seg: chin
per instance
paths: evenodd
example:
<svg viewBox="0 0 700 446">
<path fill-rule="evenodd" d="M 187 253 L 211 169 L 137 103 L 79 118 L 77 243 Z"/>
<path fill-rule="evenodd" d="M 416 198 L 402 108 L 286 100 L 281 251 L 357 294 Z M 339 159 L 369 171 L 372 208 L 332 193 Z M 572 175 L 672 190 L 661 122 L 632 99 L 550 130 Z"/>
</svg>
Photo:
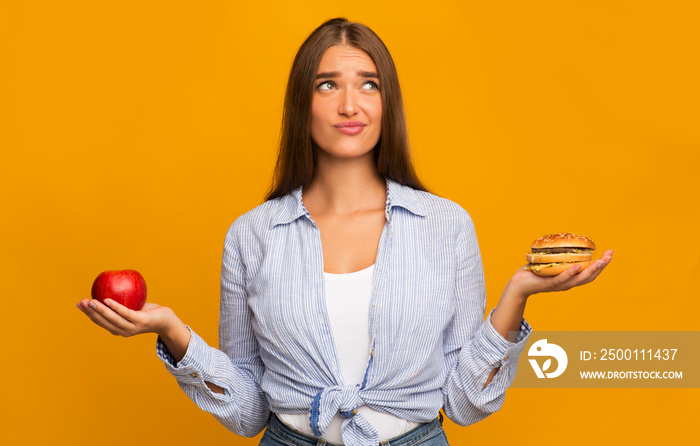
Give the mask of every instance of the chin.
<svg viewBox="0 0 700 446">
<path fill-rule="evenodd" d="M 364 147 L 358 147 L 354 145 L 352 146 L 340 146 L 330 149 L 326 149 L 318 147 L 319 154 L 323 153 L 331 158 L 343 159 L 347 160 L 364 158 L 369 156 L 373 157 L 374 145 L 370 148 Z"/>
</svg>

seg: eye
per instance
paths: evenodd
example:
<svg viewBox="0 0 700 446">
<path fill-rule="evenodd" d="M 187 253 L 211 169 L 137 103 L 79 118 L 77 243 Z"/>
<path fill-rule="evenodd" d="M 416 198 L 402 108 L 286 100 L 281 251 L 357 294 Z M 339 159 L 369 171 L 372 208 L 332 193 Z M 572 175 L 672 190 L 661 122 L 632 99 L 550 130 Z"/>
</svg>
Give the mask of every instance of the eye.
<svg viewBox="0 0 700 446">
<path fill-rule="evenodd" d="M 317 90 L 322 91 L 329 91 L 336 87 L 335 86 L 334 82 L 330 81 L 325 81 L 317 85 Z"/>
<path fill-rule="evenodd" d="M 362 85 L 362 89 L 365 90 L 379 90 L 379 87 L 376 82 L 372 81 L 367 81 Z"/>
</svg>

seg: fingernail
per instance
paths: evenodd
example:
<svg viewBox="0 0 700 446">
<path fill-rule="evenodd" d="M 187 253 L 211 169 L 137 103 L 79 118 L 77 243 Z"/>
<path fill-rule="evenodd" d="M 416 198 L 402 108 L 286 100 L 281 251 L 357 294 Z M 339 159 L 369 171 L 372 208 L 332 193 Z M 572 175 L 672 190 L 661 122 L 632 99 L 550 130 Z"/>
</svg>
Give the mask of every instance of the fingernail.
<svg viewBox="0 0 700 446">
<path fill-rule="evenodd" d="M 111 302 L 113 302 L 109 299 L 104 300 L 103 302 L 106 306 L 111 307 Z"/>
<path fill-rule="evenodd" d="M 94 304 L 95 303 L 91 301 L 90 300 L 89 305 L 91 308 L 96 310 L 97 308 L 98 307 Z"/>
</svg>

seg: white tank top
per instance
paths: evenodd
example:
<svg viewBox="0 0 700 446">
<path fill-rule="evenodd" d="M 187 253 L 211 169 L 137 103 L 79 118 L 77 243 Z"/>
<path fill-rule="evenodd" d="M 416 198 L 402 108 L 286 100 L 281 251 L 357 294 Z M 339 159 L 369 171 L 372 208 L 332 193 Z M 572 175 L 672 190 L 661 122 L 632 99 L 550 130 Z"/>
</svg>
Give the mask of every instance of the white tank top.
<svg viewBox="0 0 700 446">
<path fill-rule="evenodd" d="M 346 274 L 333 274 L 324 272 L 327 310 L 339 360 L 343 383 L 361 385 L 368 365 L 370 349 L 369 326 L 369 313 L 374 265 L 360 271 Z M 405 433 L 418 426 L 418 423 L 407 421 L 395 416 L 372 410 L 366 406 L 362 406 L 357 409 L 374 427 L 379 432 L 379 441 L 385 441 Z M 279 419 L 289 427 L 308 436 L 314 437 L 309 425 L 309 414 L 277 414 Z M 337 413 L 330 423 L 326 433 L 321 439 L 331 443 L 342 445 L 341 426 L 345 418 Z"/>
</svg>

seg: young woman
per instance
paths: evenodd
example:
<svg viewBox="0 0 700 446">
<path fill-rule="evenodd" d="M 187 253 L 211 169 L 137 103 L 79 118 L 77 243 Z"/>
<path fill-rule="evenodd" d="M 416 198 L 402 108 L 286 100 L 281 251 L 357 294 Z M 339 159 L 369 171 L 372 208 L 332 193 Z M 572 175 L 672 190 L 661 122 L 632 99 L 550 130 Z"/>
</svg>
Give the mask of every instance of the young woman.
<svg viewBox="0 0 700 446">
<path fill-rule="evenodd" d="M 564 290 L 593 281 L 611 260 L 611 250 L 581 273 L 576 266 L 552 278 L 542 278 L 520 268 L 508 283 L 495 309 L 484 320 L 486 300 L 482 265 L 474 227 L 468 214 L 455 203 L 428 193 L 417 178 L 410 162 L 401 93 L 394 64 L 382 41 L 366 26 L 335 18 L 321 25 L 303 43 L 293 63 L 285 99 L 282 137 L 274 184 L 266 202 L 237 219 L 226 234 L 221 281 L 220 350 L 209 346 L 168 308 L 150 304 L 137 313 L 112 302 L 82 301 L 77 305 L 91 320 L 114 334 L 126 336 L 149 332 L 158 333 L 158 353 L 183 390 L 201 407 L 239 435 L 254 436 L 267 426 L 261 445 L 314 445 L 318 444 L 375 445 L 391 439 L 391 445 L 447 445 L 438 415 L 441 408 L 455 422 L 464 426 L 481 420 L 501 407 L 505 392 L 514 379 L 518 358 L 532 329 L 522 317 L 530 294 Z"/>
</svg>

